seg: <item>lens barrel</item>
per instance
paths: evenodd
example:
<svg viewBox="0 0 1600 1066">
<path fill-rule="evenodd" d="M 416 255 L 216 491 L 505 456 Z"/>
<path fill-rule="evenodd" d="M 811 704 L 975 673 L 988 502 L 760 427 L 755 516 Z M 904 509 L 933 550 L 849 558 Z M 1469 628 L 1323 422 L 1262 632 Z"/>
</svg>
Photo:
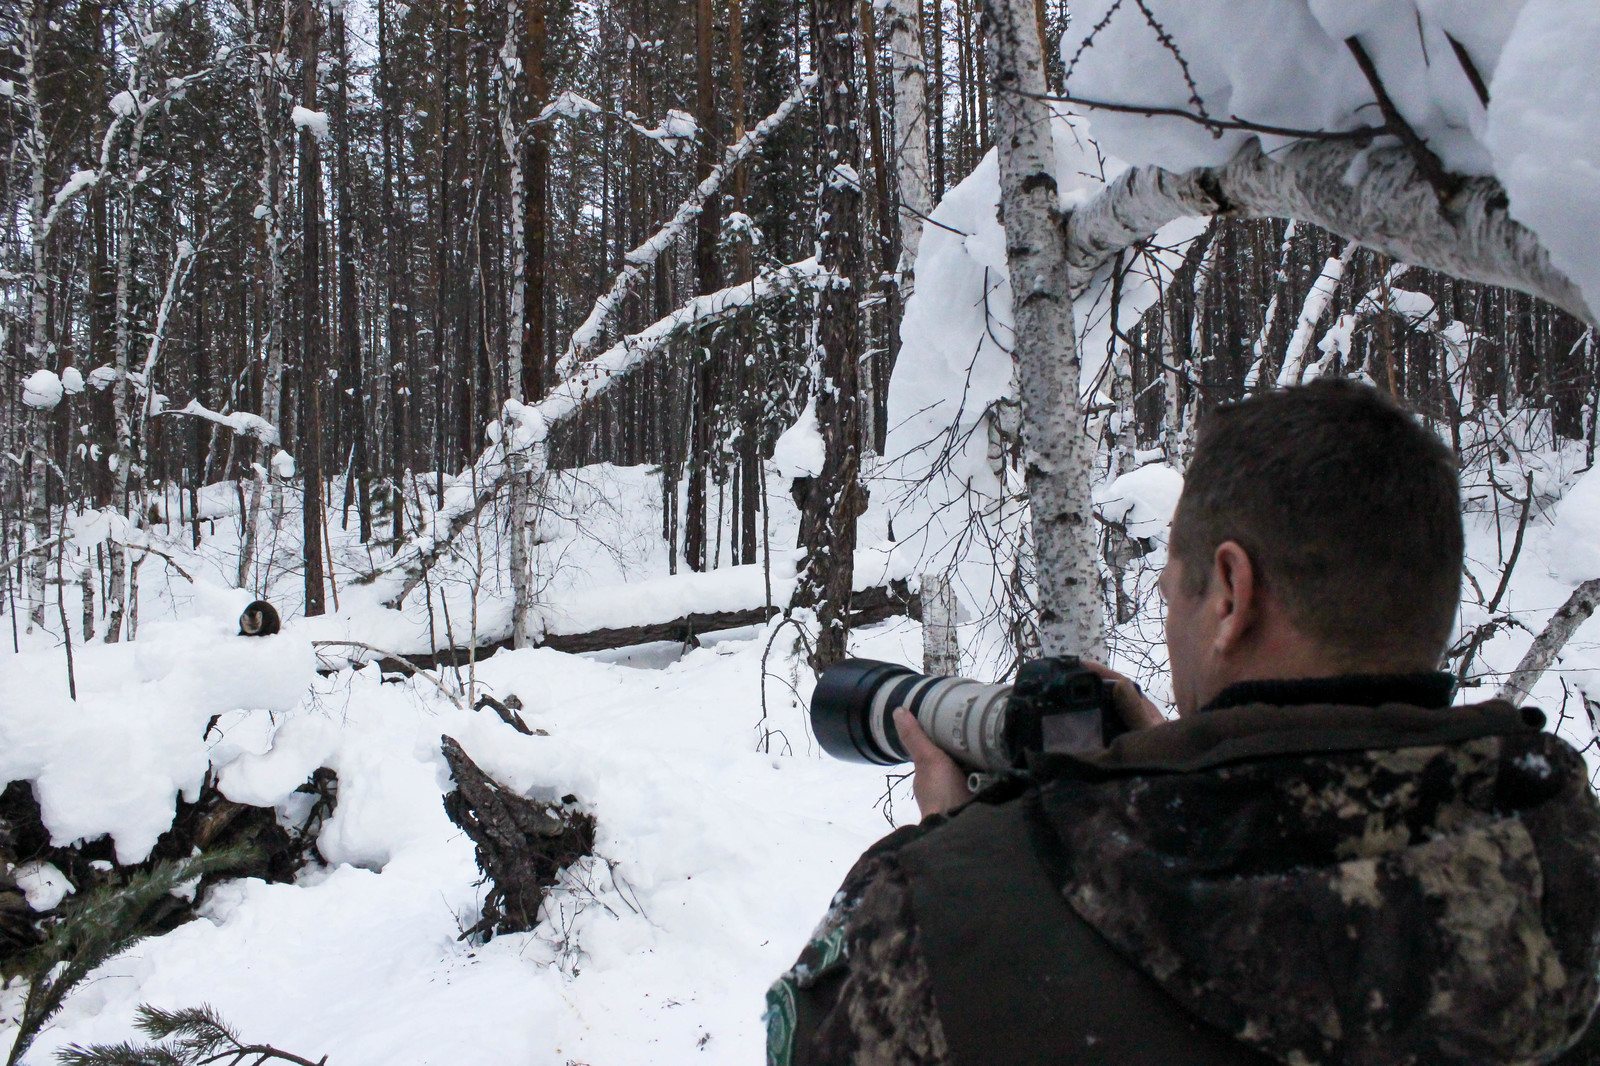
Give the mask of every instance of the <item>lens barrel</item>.
<svg viewBox="0 0 1600 1066">
<path fill-rule="evenodd" d="M 865 659 L 847 659 L 826 670 L 819 679 L 811 700 L 811 718 L 813 730 L 819 742 L 828 754 L 841 760 L 879 765 L 892 765 L 908 761 L 909 756 L 901 750 L 885 750 L 890 744 L 878 737 L 894 737 L 892 748 L 898 749 L 898 739 L 890 723 L 878 723 L 878 729 L 873 729 L 874 697 L 885 684 L 896 679 L 914 679 L 922 676 L 904 666 Z M 893 714 L 890 706 L 884 713 Z"/>
<path fill-rule="evenodd" d="M 916 719 L 933 742 L 965 766 L 981 770 L 1007 769 L 1017 764 L 1017 751 L 1007 745 L 1006 702 L 1012 686 L 986 684 L 959 677 L 939 677 L 917 673 L 901 665 L 852 658 L 826 670 L 814 690 L 811 708 L 813 731 L 826 751 L 838 759 L 880 765 L 894 765 L 911 761 L 892 718 L 894 710 L 904 706 Z"/>
</svg>

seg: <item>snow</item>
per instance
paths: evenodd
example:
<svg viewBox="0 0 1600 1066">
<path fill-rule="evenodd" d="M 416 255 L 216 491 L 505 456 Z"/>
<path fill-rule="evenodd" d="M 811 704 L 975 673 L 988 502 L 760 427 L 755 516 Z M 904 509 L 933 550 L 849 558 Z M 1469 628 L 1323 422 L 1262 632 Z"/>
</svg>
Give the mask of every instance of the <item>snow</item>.
<svg viewBox="0 0 1600 1066">
<path fill-rule="evenodd" d="M 660 125 L 650 129 L 630 119 L 630 124 L 640 133 L 656 141 L 671 154 L 676 155 L 678 148 L 681 144 L 694 141 L 698 134 L 698 126 L 692 115 L 677 109 L 668 109 Z"/>
<path fill-rule="evenodd" d="M 759 1061 L 765 1034 L 762 999 L 767 984 L 791 963 L 855 856 L 890 828 L 876 804 L 886 789 L 879 770 L 826 759 L 810 739 L 803 708 L 810 688 L 787 625 L 759 626 L 659 657 L 650 669 L 547 650 L 503 651 L 475 667 L 483 692 L 521 697 L 527 722 L 547 736 L 519 736 L 492 714 L 458 709 L 424 682 L 381 684 L 375 667 L 317 676 L 310 641 L 340 631 L 371 638 L 395 616 L 341 571 L 341 614 L 289 621 L 277 638 L 236 637 L 235 616 L 251 594 L 199 576 L 235 544 L 229 522 L 197 553 L 168 542 L 199 580 L 164 591 L 153 561 L 144 568 L 141 633 L 135 643 L 78 647 L 79 704 L 68 700 L 60 651 L 45 633 L 0 665 L 0 771 L 34 783 L 56 839 L 113 834 L 119 858 L 129 860 L 209 765 L 225 795 L 303 817 L 308 797 L 293 790 L 322 765 L 338 772 L 338 803 L 317 844 L 328 865 L 308 867 L 292 885 L 238 879 L 210 890 L 194 920 L 104 965 L 68 1001 L 31 1055 L 45 1062 L 65 1044 L 127 1040 L 135 1006 L 211 1004 L 249 1038 L 349 1066 L 470 1062 L 484 1066 Z M 666 578 L 658 484 L 645 468 L 593 468 L 560 474 L 538 572 L 551 582 L 542 598 L 605 621 L 761 599 L 761 567 L 734 567 L 682 579 Z M 458 938 L 477 917 L 484 892 L 470 842 L 445 816 L 441 800 L 452 785 L 438 748 L 447 734 L 509 790 L 550 799 L 572 794 L 597 818 L 597 856 L 570 871 L 548 899 L 540 928 L 478 945 Z M 853 634 L 855 653 L 915 663 L 921 644 L 916 623 L 900 619 Z M 774 596 L 788 597 L 795 513 L 773 480 Z M 862 549 L 861 583 L 903 572 L 893 550 Z M 464 594 L 447 564 L 436 573 L 435 598 Z M 903 786 L 888 805 L 902 822 L 916 816 Z M 336 564 L 360 546 L 333 525 Z M 276 585 L 279 604 L 300 578 L 290 573 Z M 60 788 L 71 763 L 81 766 L 66 798 Z"/>
<path fill-rule="evenodd" d="M 76 367 L 68 366 L 62 371 L 60 378 L 64 391 L 70 395 L 77 395 L 83 392 L 85 387 L 85 382 L 83 377 Z"/>
<path fill-rule="evenodd" d="M 1183 474 L 1164 463 L 1151 463 L 1118 477 L 1109 484 L 1097 488 L 1094 495 L 1095 505 L 1107 519 L 1124 524 L 1129 536 L 1136 539 L 1151 538 L 1164 541 L 1183 486 Z"/>
<path fill-rule="evenodd" d="M 258 415 L 247 412 L 235 412 L 221 413 L 207 409 L 198 399 L 194 399 L 176 413 L 198 417 L 228 427 L 238 433 L 255 438 L 267 444 L 276 444 L 279 440 L 278 430 L 270 422 Z M 281 476 L 292 476 L 293 468 L 291 463 L 290 473 Z"/>
<path fill-rule="evenodd" d="M 813 477 L 821 473 L 824 460 L 825 448 L 816 419 L 814 398 L 811 398 L 793 426 L 778 437 L 773 449 L 772 464 L 786 478 Z"/>
<path fill-rule="evenodd" d="M 280 714 L 299 705 L 315 673 L 309 641 L 291 633 L 255 640 L 235 637 L 238 613 L 251 597 L 245 592 L 211 586 L 196 589 L 196 613 L 182 620 L 143 623 L 136 642 L 80 649 L 77 701 L 30 669 L 6 669 L 0 679 L 0 779 L 31 781 L 54 844 L 111 835 L 120 862 L 140 862 L 171 823 L 177 793 L 196 797 L 209 764 L 211 744 L 201 738 L 210 716 L 249 707 Z"/>
<path fill-rule="evenodd" d="M 26 406 L 38 409 L 52 409 L 59 404 L 64 394 L 63 382 L 54 372 L 47 369 L 39 369 L 23 381 L 22 400 Z"/>
<path fill-rule="evenodd" d="M 1062 56 L 1071 69 L 1066 90 L 1088 100 L 1166 108 L 1305 131 L 1340 131 L 1381 124 L 1372 90 L 1346 44 L 1347 37 L 1359 40 L 1401 115 L 1453 173 L 1498 176 L 1509 196 L 1511 215 L 1532 228 L 1560 267 L 1581 287 L 1590 306 L 1600 306 L 1600 259 L 1592 251 L 1600 220 L 1600 88 L 1592 73 L 1600 44 L 1600 8 L 1569 0 L 1424 0 L 1415 5 L 1341 0 L 1230 0 L 1225 4 L 1200 4 L 1185 0 L 1148 0 L 1136 5 L 1113 0 L 1092 0 L 1073 9 L 1073 31 L 1062 36 Z M 1295 138 L 1234 130 L 1219 132 L 1177 117 L 1117 113 L 1090 108 L 1098 141 L 1108 152 L 1134 164 L 1153 164 L 1175 170 L 1224 164 L 1254 138 L 1269 153 Z M 1486 109 L 1449 39 L 1459 42 L 1490 90 Z M 1156 24 L 1168 35 L 1171 48 L 1159 38 Z"/>
<path fill-rule="evenodd" d="M 1555 508 L 1553 524 L 1551 567 L 1552 575 L 1573 585 L 1600 576 L 1600 538 L 1595 535 L 1600 529 L 1600 466 L 1584 474 L 1566 491 Z"/>
<path fill-rule="evenodd" d="M 308 129 L 319 141 L 328 141 L 331 137 L 329 126 L 329 118 L 327 113 L 309 109 L 299 105 L 295 105 L 291 113 L 291 121 L 298 128 Z"/>
<path fill-rule="evenodd" d="M 44 912 L 54 909 L 67 895 L 75 893 L 75 889 L 65 875 L 53 864 L 46 862 L 26 862 L 17 865 L 11 872 L 14 883 L 23 892 L 29 907 L 36 912 Z"/>
<path fill-rule="evenodd" d="M 563 92 L 540 112 L 535 121 L 546 121 L 555 116 L 570 118 L 577 118 L 586 113 L 600 113 L 604 110 L 597 103 L 570 90 Z"/>
<path fill-rule="evenodd" d="M 272 456 L 270 461 L 272 473 L 276 476 L 286 480 L 294 476 L 296 467 L 293 457 L 280 448 Z"/>
<path fill-rule="evenodd" d="M 110 109 L 118 118 L 126 118 L 135 114 L 138 109 L 137 100 L 133 93 L 126 89 L 114 95 L 109 102 Z"/>
<path fill-rule="evenodd" d="M 92 369 L 88 378 L 88 384 L 98 390 L 103 390 L 111 385 L 117 380 L 118 372 L 113 366 L 105 365 Z"/>
<path fill-rule="evenodd" d="M 92 170 L 77 170 L 69 179 L 54 195 L 54 204 L 58 207 L 70 200 L 84 190 L 96 184 L 99 178 L 98 172 Z"/>
<path fill-rule="evenodd" d="M 1568 0 L 1529 0 L 1518 16 L 1497 67 L 1491 89 L 1486 141 L 1494 161 L 1494 168 L 1510 199 L 1510 214 L 1537 233 L 1555 265 L 1579 285 L 1590 308 L 1600 307 L 1600 254 L 1595 253 L 1596 235 L 1600 233 L 1600 79 L 1595 78 L 1595 57 L 1600 54 L 1600 7 Z"/>
</svg>

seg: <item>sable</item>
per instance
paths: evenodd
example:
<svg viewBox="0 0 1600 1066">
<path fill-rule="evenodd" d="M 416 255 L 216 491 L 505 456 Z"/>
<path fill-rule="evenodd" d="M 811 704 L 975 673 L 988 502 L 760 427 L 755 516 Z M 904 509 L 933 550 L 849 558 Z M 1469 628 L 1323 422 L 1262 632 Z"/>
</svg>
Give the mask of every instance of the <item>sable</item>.
<svg viewBox="0 0 1600 1066">
<path fill-rule="evenodd" d="M 240 616 L 239 636 L 262 637 L 277 634 L 280 630 L 280 619 L 277 611 L 268 601 L 258 600 L 248 605 Z"/>
</svg>

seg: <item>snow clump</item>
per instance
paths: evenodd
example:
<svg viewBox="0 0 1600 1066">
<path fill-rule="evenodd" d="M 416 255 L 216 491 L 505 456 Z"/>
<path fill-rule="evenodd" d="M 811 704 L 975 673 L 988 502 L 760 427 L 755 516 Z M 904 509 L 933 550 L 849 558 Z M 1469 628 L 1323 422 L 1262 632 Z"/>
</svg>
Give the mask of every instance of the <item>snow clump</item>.
<svg viewBox="0 0 1600 1066">
<path fill-rule="evenodd" d="M 825 455 L 825 447 L 817 425 L 814 397 L 808 403 L 796 422 L 779 437 L 774 447 L 772 462 L 783 476 L 790 479 L 815 476 L 821 473 Z"/>
<path fill-rule="evenodd" d="M 47 369 L 40 369 L 23 381 L 22 401 L 26 406 L 38 409 L 52 409 L 60 403 L 64 393 L 63 381 L 54 372 Z"/>
<path fill-rule="evenodd" d="M 329 118 L 326 112 L 314 111 L 296 104 L 291 114 L 291 120 L 296 127 L 307 129 L 320 141 L 328 141 L 331 137 L 329 127 Z"/>
</svg>

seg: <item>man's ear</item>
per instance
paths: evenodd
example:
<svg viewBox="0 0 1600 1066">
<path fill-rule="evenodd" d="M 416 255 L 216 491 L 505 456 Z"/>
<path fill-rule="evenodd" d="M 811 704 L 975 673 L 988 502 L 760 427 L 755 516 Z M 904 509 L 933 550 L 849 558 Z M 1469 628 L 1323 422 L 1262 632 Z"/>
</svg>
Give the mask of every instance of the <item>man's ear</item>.
<svg viewBox="0 0 1600 1066">
<path fill-rule="evenodd" d="M 1214 553 L 1208 609 L 1215 611 L 1214 650 L 1225 655 L 1238 649 L 1256 627 L 1260 617 L 1260 589 L 1252 560 L 1242 546 L 1231 540 L 1219 544 Z"/>
</svg>

